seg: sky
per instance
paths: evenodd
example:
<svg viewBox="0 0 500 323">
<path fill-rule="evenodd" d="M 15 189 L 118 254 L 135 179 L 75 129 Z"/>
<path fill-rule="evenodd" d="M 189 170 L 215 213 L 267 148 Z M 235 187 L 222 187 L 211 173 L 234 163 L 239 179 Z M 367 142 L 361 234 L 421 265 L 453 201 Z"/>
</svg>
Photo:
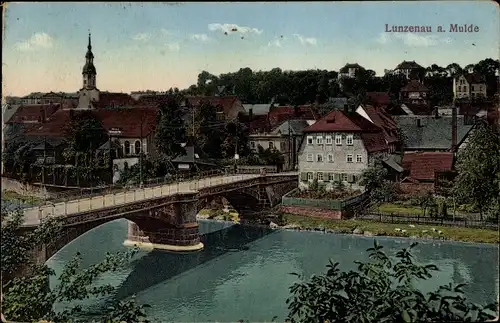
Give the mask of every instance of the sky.
<svg viewBox="0 0 500 323">
<path fill-rule="evenodd" d="M 82 71 L 90 29 L 97 73 L 97 86 L 101 91 L 124 92 L 144 90 L 166 90 L 172 87 L 185 88 L 197 82 L 197 75 L 204 70 L 217 75 L 249 67 L 253 70 L 269 70 L 276 67 L 286 70 L 321 69 L 338 70 L 347 63 L 357 63 L 382 75 L 385 69 L 394 69 L 402 60 L 414 60 L 425 67 L 435 63 L 443 67 L 454 62 L 464 66 L 489 57 L 499 58 L 499 7 L 492 1 L 417 1 L 411 2 L 324 2 L 234 3 L 8 3 L 4 11 L 2 70 L 3 95 L 19 96 L 38 91 L 43 92 L 54 91 L 77 92 L 82 86 Z M 431 32 L 386 32 L 386 26 L 431 26 Z M 478 32 L 450 32 L 450 24 L 471 24 L 478 27 Z M 438 26 L 442 26 L 444 31 L 438 33 Z"/>
</svg>

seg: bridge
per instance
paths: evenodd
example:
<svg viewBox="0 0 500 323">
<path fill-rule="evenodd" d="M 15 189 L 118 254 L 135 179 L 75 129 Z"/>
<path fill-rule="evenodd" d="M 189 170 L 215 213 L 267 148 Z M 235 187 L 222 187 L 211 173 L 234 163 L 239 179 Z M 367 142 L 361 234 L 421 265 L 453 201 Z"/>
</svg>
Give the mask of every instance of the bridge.
<svg viewBox="0 0 500 323">
<path fill-rule="evenodd" d="M 107 222 L 122 218 L 129 220 L 128 236 L 125 245 L 136 245 L 141 247 L 183 252 L 200 250 L 204 247 L 200 240 L 196 215 L 216 197 L 224 196 L 243 219 L 247 218 L 279 204 L 282 196 L 298 186 L 298 177 L 296 172 L 289 173 L 212 175 L 207 177 L 169 183 L 162 183 L 149 187 L 135 187 L 122 192 L 102 193 L 93 196 L 69 199 L 62 202 L 53 201 L 41 206 L 24 209 L 24 219 L 23 230 L 33 230 L 47 217 L 56 217 L 62 221 L 63 229 L 57 239 L 46 246 L 41 246 L 34 255 L 39 261 L 45 261 L 68 243 L 90 230 Z"/>
</svg>

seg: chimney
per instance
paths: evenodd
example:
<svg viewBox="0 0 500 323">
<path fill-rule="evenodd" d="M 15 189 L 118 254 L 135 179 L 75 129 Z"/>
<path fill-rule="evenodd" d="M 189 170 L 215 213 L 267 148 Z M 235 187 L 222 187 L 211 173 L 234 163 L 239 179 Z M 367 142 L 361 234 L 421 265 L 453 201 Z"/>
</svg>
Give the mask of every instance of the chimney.
<svg viewBox="0 0 500 323">
<path fill-rule="evenodd" d="M 349 105 L 348 104 L 344 104 L 344 109 L 343 107 L 344 113 L 348 114 L 349 112 Z"/>
<path fill-rule="evenodd" d="M 253 109 L 251 108 L 250 107 L 248 112 L 249 118 L 249 120 L 252 121 L 253 119 Z"/>
<path fill-rule="evenodd" d="M 436 106 L 434 108 L 434 116 L 436 119 L 439 118 L 439 108 L 440 107 Z"/>
<path fill-rule="evenodd" d="M 74 111 L 75 110 L 71 109 L 70 108 L 69 113 L 70 120 L 72 120 L 74 116 Z"/>
<path fill-rule="evenodd" d="M 45 107 L 42 107 L 41 112 L 41 123 L 44 123 L 46 120 L 46 111 Z"/>
<path fill-rule="evenodd" d="M 416 119 L 417 127 L 422 127 L 421 119 L 419 118 Z"/>
<path fill-rule="evenodd" d="M 456 147 L 457 143 L 457 112 L 456 107 L 452 107 L 452 126 L 451 124 L 452 132 L 452 141 L 451 148 L 452 152 L 455 152 Z"/>
</svg>

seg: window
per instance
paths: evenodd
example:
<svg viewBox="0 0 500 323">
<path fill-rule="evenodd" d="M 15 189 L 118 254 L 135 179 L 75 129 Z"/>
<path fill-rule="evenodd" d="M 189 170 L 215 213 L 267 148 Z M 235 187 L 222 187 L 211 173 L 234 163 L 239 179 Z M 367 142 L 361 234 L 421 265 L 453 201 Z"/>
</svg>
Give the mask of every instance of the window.
<svg viewBox="0 0 500 323">
<path fill-rule="evenodd" d="M 268 141 L 268 145 L 269 149 L 274 149 L 274 142 L 270 141 L 269 143 Z"/>
<path fill-rule="evenodd" d="M 362 155 L 361 154 L 357 154 L 356 157 L 356 162 L 358 163 L 362 163 Z"/>
<path fill-rule="evenodd" d="M 251 141 L 250 143 L 250 147 L 253 149 L 255 149 L 256 145 L 254 141 Z"/>
<path fill-rule="evenodd" d="M 141 153 L 141 142 L 138 140 L 136 140 L 134 146 L 135 154 L 137 154 L 137 155 Z"/>
<path fill-rule="evenodd" d="M 322 172 L 318 172 L 317 175 L 317 180 L 319 181 L 323 181 L 323 173 Z"/>
<path fill-rule="evenodd" d="M 313 154 L 312 153 L 308 153 L 307 156 L 307 160 L 308 162 L 312 162 L 313 160 Z"/>
<path fill-rule="evenodd" d="M 286 149 L 286 143 L 284 142 L 280 142 L 280 149 L 281 151 L 285 151 Z"/>
<path fill-rule="evenodd" d="M 316 157 L 316 161 L 319 162 L 323 162 L 323 155 L 321 154 L 317 154 Z"/>
<path fill-rule="evenodd" d="M 353 145 L 353 135 L 347 135 L 346 140 L 346 144 L 349 145 Z"/>
<path fill-rule="evenodd" d="M 353 156 L 352 154 L 348 154 L 346 157 L 347 164 L 348 163 L 352 163 L 353 161 Z"/>
<path fill-rule="evenodd" d="M 318 145 L 322 145 L 323 143 L 323 137 L 319 136 L 316 138 L 316 142 Z"/>
<path fill-rule="evenodd" d="M 307 175 L 307 180 L 312 181 L 313 179 L 313 173 L 312 172 L 308 172 Z"/>
<path fill-rule="evenodd" d="M 348 174 L 343 174 L 343 181 L 348 181 Z"/>
<path fill-rule="evenodd" d="M 125 155 L 129 155 L 131 154 L 131 150 L 130 143 L 129 141 L 125 141 L 124 145 Z"/>
<path fill-rule="evenodd" d="M 328 145 L 332 145 L 332 137 L 330 136 L 326 136 L 326 144 Z"/>
<path fill-rule="evenodd" d="M 335 180 L 335 176 L 334 175 L 336 174 L 332 173 L 329 173 L 328 176 L 328 180 L 330 181 L 334 181 Z"/>
<path fill-rule="evenodd" d="M 334 162 L 334 157 L 332 153 L 329 153 L 327 156 L 328 163 L 329 162 Z"/>
<path fill-rule="evenodd" d="M 475 86 L 473 85 L 471 85 L 471 91 L 475 91 Z"/>
<path fill-rule="evenodd" d="M 307 139 L 307 143 L 308 145 L 312 145 L 313 143 L 313 137 L 312 136 L 308 136 Z"/>
<path fill-rule="evenodd" d="M 338 145 L 342 145 L 342 136 L 340 135 L 336 135 L 335 138 L 335 144 Z"/>
</svg>

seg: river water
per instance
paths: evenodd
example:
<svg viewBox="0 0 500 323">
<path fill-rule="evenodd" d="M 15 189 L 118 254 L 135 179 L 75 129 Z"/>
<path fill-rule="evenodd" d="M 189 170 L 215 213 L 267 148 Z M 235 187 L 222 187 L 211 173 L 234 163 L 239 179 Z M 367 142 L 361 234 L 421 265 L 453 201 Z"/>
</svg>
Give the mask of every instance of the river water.
<svg viewBox="0 0 500 323">
<path fill-rule="evenodd" d="M 87 314 L 98 313 L 111 299 L 124 299 L 136 293 L 139 302 L 152 305 L 147 311 L 154 321 L 197 322 L 217 321 L 222 322 L 234 322 L 240 319 L 254 321 L 269 321 L 276 315 L 282 322 L 287 313 L 286 300 L 290 295 L 288 289 L 297 278 L 288 274 L 294 272 L 308 276 L 324 272 L 329 258 L 340 262 L 343 270 L 354 269 L 354 260 L 367 260 L 366 249 L 373 246 L 373 238 L 312 232 L 279 231 L 201 220 L 200 227 L 206 247 L 203 251 L 190 254 L 174 254 L 156 251 L 140 253 L 127 269 L 103 277 L 103 281 L 117 285 L 117 292 L 107 299 L 94 299 L 83 303 Z M 420 287 L 425 291 L 434 290 L 437 286 L 449 283 L 467 283 L 466 293 L 472 301 L 481 303 L 494 302 L 498 294 L 498 246 L 444 242 L 426 242 L 422 241 L 415 252 L 418 261 L 433 262 L 441 269 L 432 279 L 422 283 Z M 69 244 L 47 262 L 58 273 L 78 250 L 82 253 L 84 267 L 101 261 L 107 252 L 126 250 L 122 245 L 127 233 L 127 220 L 117 220 L 92 230 Z M 386 250 L 393 251 L 409 246 L 411 241 L 407 239 L 386 238 L 376 237 Z M 57 282 L 55 277 L 50 284 Z"/>
</svg>

